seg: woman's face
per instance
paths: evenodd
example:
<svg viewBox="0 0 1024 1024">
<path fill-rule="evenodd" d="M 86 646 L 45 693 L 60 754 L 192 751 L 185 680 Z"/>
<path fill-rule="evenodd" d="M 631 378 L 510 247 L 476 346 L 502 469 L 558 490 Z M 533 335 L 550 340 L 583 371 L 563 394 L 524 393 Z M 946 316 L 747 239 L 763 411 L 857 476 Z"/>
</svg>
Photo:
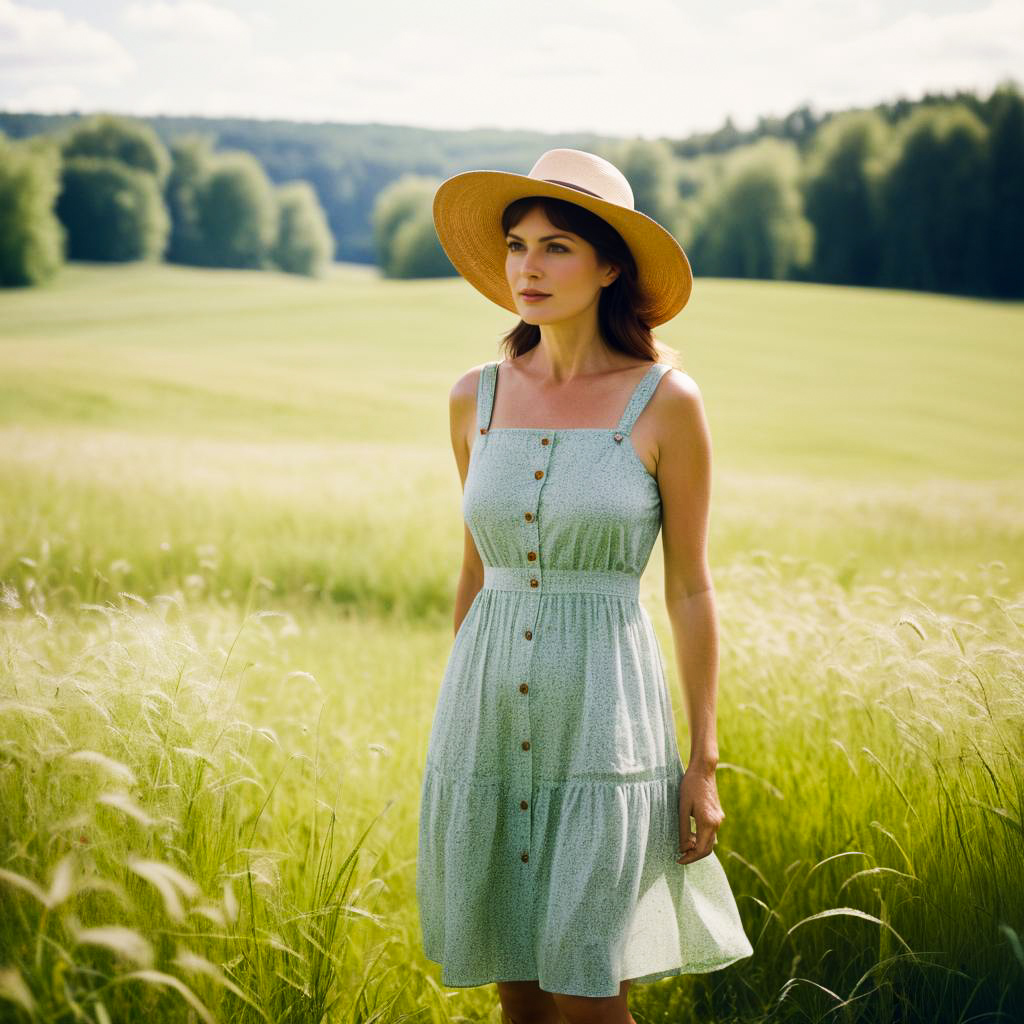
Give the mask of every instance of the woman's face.
<svg viewBox="0 0 1024 1024">
<path fill-rule="evenodd" d="M 506 277 L 519 313 L 524 321 L 534 324 L 559 322 L 577 315 L 598 301 L 602 287 L 612 282 L 617 275 L 617 269 L 600 263 L 595 248 L 576 234 L 552 225 L 541 208 L 537 207 L 527 213 L 506 235 Z M 530 302 L 520 293 L 531 290 L 546 293 L 549 297 Z"/>
</svg>

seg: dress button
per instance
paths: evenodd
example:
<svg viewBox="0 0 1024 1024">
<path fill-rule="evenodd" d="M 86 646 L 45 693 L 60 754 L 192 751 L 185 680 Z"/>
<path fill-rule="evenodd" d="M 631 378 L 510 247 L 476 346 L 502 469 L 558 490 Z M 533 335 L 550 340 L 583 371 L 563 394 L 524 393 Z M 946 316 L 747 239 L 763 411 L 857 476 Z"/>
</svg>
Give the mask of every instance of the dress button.
<svg viewBox="0 0 1024 1024">
<path fill-rule="evenodd" d="M 539 581 L 535 578 L 531 578 L 530 583 L 531 588 L 537 588 L 539 585 Z"/>
<path fill-rule="evenodd" d="M 537 555 L 535 551 L 529 551 L 527 555 L 528 560 L 532 561 L 536 559 Z"/>
<path fill-rule="evenodd" d="M 532 640 L 532 633 L 533 632 L 528 629 L 524 632 L 524 637 L 528 640 Z"/>
<path fill-rule="evenodd" d="M 548 445 L 550 440 L 546 437 L 545 437 L 541 439 L 541 444 L 544 445 Z"/>
<path fill-rule="evenodd" d="M 528 809 L 528 803 L 525 799 L 520 802 L 520 807 L 523 811 L 524 810 Z"/>
<path fill-rule="evenodd" d="M 485 434 L 486 432 L 486 428 L 480 428 L 480 434 Z"/>
<path fill-rule="evenodd" d="M 525 739 L 522 743 L 522 749 L 525 751 L 530 749 L 530 741 Z"/>
<path fill-rule="evenodd" d="M 528 862 L 529 856 L 528 851 L 523 851 L 521 854 L 521 859 L 524 863 Z"/>
<path fill-rule="evenodd" d="M 524 682 L 520 684 L 519 689 L 521 693 L 526 694 L 528 691 L 528 683 Z"/>
<path fill-rule="evenodd" d="M 536 479 L 540 479 L 544 476 L 544 471 L 542 470 L 536 470 L 535 473 L 535 477 Z"/>
<path fill-rule="evenodd" d="M 532 512 L 527 511 L 526 513 L 525 511 L 525 520 L 528 522 L 532 522 L 533 518 L 533 516 Z"/>
<path fill-rule="evenodd" d="M 620 433 L 615 433 L 614 436 L 614 440 L 617 442 L 621 442 L 624 436 Z"/>
</svg>

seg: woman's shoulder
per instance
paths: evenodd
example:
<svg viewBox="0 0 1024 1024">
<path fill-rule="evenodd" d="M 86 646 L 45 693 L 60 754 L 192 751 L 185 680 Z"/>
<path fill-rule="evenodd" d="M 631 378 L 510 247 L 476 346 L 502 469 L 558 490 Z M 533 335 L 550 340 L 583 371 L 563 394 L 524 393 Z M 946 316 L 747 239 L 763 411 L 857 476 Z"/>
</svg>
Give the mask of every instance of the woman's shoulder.
<svg viewBox="0 0 1024 1024">
<path fill-rule="evenodd" d="M 450 391 L 450 396 L 453 401 L 463 400 L 467 399 L 475 402 L 481 374 L 486 366 L 490 365 L 491 360 L 472 367 L 462 373 L 453 384 Z"/>
<path fill-rule="evenodd" d="M 655 419 L 669 425 L 674 429 L 686 431 L 699 424 L 704 418 L 702 394 L 698 385 L 692 376 L 677 367 L 671 366 L 661 374 L 650 401 Z"/>
<path fill-rule="evenodd" d="M 668 367 L 660 374 L 659 391 L 671 393 L 680 396 L 699 397 L 700 391 L 697 383 L 693 377 L 682 369 L 671 364 L 659 361 L 660 365 Z"/>
<path fill-rule="evenodd" d="M 475 417 L 477 400 L 482 372 L 492 361 L 488 361 L 470 368 L 462 373 L 454 382 L 449 393 L 450 414 L 454 420 L 469 419 Z"/>
</svg>

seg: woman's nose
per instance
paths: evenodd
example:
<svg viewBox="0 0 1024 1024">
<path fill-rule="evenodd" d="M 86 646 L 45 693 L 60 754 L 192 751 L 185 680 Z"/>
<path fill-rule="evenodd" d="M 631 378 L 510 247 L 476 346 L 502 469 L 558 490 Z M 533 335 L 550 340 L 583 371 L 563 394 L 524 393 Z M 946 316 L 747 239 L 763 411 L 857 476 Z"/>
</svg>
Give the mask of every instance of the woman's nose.
<svg viewBox="0 0 1024 1024">
<path fill-rule="evenodd" d="M 523 273 L 530 274 L 535 274 L 538 269 L 539 255 L 535 252 L 533 253 L 529 252 L 524 253 L 522 265 L 521 266 Z"/>
</svg>

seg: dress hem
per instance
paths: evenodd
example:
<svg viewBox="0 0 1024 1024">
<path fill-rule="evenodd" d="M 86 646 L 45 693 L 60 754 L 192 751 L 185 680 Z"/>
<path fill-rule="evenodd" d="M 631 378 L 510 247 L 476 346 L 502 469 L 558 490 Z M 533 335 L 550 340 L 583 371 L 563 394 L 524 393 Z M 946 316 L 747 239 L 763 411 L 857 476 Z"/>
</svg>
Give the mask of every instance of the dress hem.
<svg viewBox="0 0 1024 1024">
<path fill-rule="evenodd" d="M 653 972 L 627 979 L 621 979 L 614 991 L 603 993 L 572 991 L 559 991 L 553 994 L 599 998 L 613 997 L 619 994 L 622 981 L 629 980 L 632 985 L 648 984 L 675 976 L 704 974 L 723 969 L 753 955 L 752 951 L 736 955 L 724 960 L 706 961 L 695 964 L 686 964 Z M 441 985 L 451 988 L 472 988 L 500 982 L 527 981 L 539 981 L 539 978 L 505 977 L 489 977 L 475 981 L 463 980 L 456 982 L 443 980 L 443 962 L 425 953 L 425 958 L 442 967 Z"/>
</svg>

